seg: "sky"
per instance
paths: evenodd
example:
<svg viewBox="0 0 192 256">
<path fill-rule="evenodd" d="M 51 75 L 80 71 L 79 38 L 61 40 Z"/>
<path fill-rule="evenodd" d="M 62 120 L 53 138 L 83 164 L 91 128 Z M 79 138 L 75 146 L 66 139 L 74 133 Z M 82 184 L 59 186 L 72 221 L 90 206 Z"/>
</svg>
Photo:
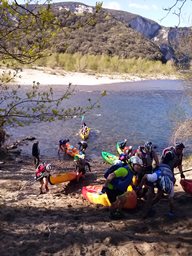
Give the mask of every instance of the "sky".
<svg viewBox="0 0 192 256">
<path fill-rule="evenodd" d="M 112 9 L 121 10 L 140 15 L 144 17 L 152 20 L 157 22 L 158 23 L 163 26 L 169 27 L 173 27 L 178 26 L 179 21 L 177 16 L 173 14 L 174 11 L 170 12 L 168 16 L 166 16 L 167 12 L 162 9 L 167 8 L 168 8 L 172 6 L 177 1 L 175 0 L 115 0 L 102 0 L 104 1 L 96 0 L 80 0 L 78 1 L 73 1 L 76 2 L 80 2 L 86 4 L 86 5 L 95 6 L 96 2 L 103 2 L 103 7 Z M 192 2 L 191 0 L 187 0 L 186 4 L 185 5 L 182 10 L 181 18 L 179 26 L 181 27 L 185 27 L 192 26 L 192 12 L 189 11 L 192 9 Z M 52 0 L 52 2 L 72 2 L 72 0 L 56 0 Z M 177 12 L 179 6 L 174 10 Z M 180 0 L 180 5 L 182 1 L 183 0 Z"/>
</svg>

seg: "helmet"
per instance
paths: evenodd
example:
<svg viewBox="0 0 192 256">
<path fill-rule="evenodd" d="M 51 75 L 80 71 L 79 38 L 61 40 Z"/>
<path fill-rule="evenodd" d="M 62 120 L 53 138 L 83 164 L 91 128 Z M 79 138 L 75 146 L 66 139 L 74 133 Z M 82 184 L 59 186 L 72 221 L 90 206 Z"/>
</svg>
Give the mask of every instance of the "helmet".
<svg viewBox="0 0 192 256">
<path fill-rule="evenodd" d="M 46 166 L 46 170 L 49 171 L 52 169 L 51 164 L 47 164 Z"/>
<path fill-rule="evenodd" d="M 167 176 L 163 176 L 160 181 L 160 186 L 163 191 L 167 194 L 171 194 L 170 193 L 173 187 L 173 183 L 169 177 Z"/>
<path fill-rule="evenodd" d="M 143 161 L 137 156 L 133 156 L 130 158 L 130 162 L 133 164 L 137 164 L 141 166 L 143 166 Z"/>
<path fill-rule="evenodd" d="M 175 148 L 178 149 L 184 149 L 185 147 L 183 143 L 176 143 L 176 144 Z"/>
<path fill-rule="evenodd" d="M 124 161 L 128 160 L 127 159 L 127 155 L 122 153 L 122 154 L 119 155 L 119 160 Z"/>
<path fill-rule="evenodd" d="M 131 153 L 129 152 L 131 151 L 133 147 L 131 146 L 125 146 L 123 150 L 125 154 Z"/>
<path fill-rule="evenodd" d="M 152 150 L 152 146 L 153 146 L 152 142 L 146 142 L 144 145 L 145 149 L 147 149 L 150 153 Z"/>
</svg>

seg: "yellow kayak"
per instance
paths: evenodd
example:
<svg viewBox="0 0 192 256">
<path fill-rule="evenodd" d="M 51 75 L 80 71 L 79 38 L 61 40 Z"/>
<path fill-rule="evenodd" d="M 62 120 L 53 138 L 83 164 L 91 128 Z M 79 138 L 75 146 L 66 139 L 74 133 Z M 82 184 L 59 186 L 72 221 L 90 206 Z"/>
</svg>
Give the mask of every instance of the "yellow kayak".
<svg viewBox="0 0 192 256">
<path fill-rule="evenodd" d="M 84 140 L 88 139 L 90 132 L 91 128 L 88 127 L 86 131 L 87 132 L 83 132 L 82 128 L 79 133 L 81 138 Z"/>
<path fill-rule="evenodd" d="M 75 180 L 77 177 L 77 173 L 73 171 L 70 172 L 67 172 L 59 174 L 52 175 L 51 174 L 48 178 L 49 183 L 52 185 L 53 185 L 69 181 Z"/>
<path fill-rule="evenodd" d="M 111 205 L 109 201 L 106 193 L 102 194 L 98 193 L 101 191 L 102 187 L 102 185 L 92 185 L 88 186 L 84 186 L 82 189 L 82 193 L 83 197 L 89 201 L 90 203 L 103 205 L 104 206 L 109 206 Z M 137 196 L 135 192 L 132 188 L 133 187 L 129 186 L 127 191 L 125 194 L 126 199 L 123 208 L 129 209 L 133 209 L 136 207 L 137 203 Z"/>
</svg>

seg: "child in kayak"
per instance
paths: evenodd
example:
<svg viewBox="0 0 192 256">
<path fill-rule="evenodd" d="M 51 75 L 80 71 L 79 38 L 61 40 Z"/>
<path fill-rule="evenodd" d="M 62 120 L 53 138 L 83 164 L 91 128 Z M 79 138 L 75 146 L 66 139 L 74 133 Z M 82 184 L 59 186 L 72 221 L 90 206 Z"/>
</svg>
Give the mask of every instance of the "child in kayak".
<svg viewBox="0 0 192 256">
<path fill-rule="evenodd" d="M 48 185 L 48 176 L 50 175 L 51 165 L 52 164 L 48 164 L 43 163 L 39 164 L 39 165 L 36 170 L 35 176 L 36 180 L 40 182 L 40 194 L 41 194 L 45 193 L 43 191 L 43 187 L 44 187 L 46 192 L 50 191 L 49 190 Z"/>
<path fill-rule="evenodd" d="M 86 123 L 83 123 L 82 127 L 81 128 L 81 132 L 84 136 L 87 132 L 88 130 L 87 124 L 86 126 Z"/>
</svg>

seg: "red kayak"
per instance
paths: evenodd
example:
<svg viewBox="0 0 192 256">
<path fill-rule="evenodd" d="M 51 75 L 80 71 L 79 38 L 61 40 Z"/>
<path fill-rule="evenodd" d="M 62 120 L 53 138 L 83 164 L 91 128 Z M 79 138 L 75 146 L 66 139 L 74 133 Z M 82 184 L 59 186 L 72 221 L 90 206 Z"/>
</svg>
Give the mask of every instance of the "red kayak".
<svg viewBox="0 0 192 256">
<path fill-rule="evenodd" d="M 182 187 L 185 192 L 192 195 L 192 179 L 181 179 L 180 183 Z"/>
</svg>

